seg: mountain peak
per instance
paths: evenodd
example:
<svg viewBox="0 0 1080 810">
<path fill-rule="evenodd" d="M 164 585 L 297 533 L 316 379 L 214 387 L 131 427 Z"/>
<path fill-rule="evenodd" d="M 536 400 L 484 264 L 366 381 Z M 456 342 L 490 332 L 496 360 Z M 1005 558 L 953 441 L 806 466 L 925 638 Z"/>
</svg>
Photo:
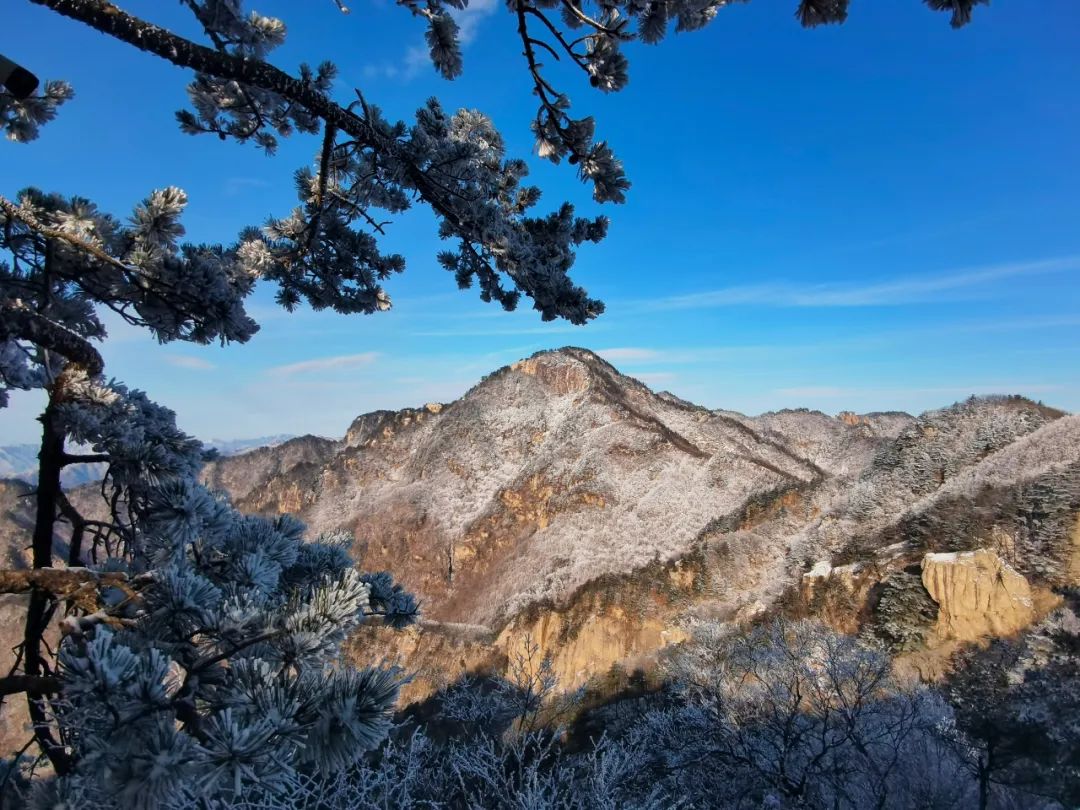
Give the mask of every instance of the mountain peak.
<svg viewBox="0 0 1080 810">
<path fill-rule="evenodd" d="M 612 374 L 618 375 L 617 370 L 590 350 L 574 347 L 564 347 L 559 349 L 538 352 L 509 366 L 511 371 L 534 377 L 546 387 L 561 395 L 584 391 L 588 389 L 597 373 Z"/>
<path fill-rule="evenodd" d="M 522 377 L 529 378 L 530 384 L 537 383 L 549 395 L 557 397 L 580 394 L 604 384 L 618 380 L 621 384 L 637 383 L 621 374 L 617 369 L 594 352 L 580 347 L 567 346 L 554 349 L 545 349 L 500 368 L 483 378 L 480 384 L 468 392 L 463 399 L 467 399 L 479 391 L 488 390 L 500 381 L 521 381 Z"/>
</svg>

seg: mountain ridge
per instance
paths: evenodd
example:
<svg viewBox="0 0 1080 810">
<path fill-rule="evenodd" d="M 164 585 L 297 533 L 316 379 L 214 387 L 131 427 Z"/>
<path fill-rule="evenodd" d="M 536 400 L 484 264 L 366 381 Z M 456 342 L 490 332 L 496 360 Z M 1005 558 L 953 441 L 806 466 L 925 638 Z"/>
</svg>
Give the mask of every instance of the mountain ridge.
<svg viewBox="0 0 1080 810">
<path fill-rule="evenodd" d="M 587 349 L 569 347 L 539 352 L 489 373 L 455 402 L 359 415 L 340 441 L 304 437 L 286 443 L 261 466 L 258 454 L 209 464 L 203 478 L 210 484 L 240 494 L 238 506 L 256 511 L 295 511 L 316 531 L 353 530 L 359 565 L 391 568 L 419 591 L 434 620 L 498 626 L 532 602 L 564 596 L 595 577 L 634 570 L 655 558 L 678 558 L 710 523 L 738 511 L 748 500 L 795 483 L 815 488 L 830 481 L 854 480 L 881 449 L 919 420 L 896 412 L 837 416 L 791 409 L 749 417 L 662 397 Z M 493 579 L 500 594 L 489 603 L 469 593 L 469 584 L 487 589 Z M 539 583 L 504 586 L 524 568 L 537 575 Z M 573 534 L 591 538 L 585 553 L 567 539 Z M 612 536 L 622 532 L 630 539 L 621 545 Z M 664 532 L 663 542 L 648 535 Z"/>
</svg>

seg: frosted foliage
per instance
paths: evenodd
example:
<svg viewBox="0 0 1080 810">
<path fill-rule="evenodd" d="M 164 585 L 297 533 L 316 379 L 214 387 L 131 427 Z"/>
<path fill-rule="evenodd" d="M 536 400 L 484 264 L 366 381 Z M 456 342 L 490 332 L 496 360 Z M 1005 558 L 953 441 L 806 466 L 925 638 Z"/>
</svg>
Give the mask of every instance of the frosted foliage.
<svg viewBox="0 0 1080 810">
<path fill-rule="evenodd" d="M 0 408 L 8 405 L 9 390 L 29 390 L 43 386 L 45 379 L 44 369 L 32 362 L 29 352 L 16 341 L 8 340 L 0 344 Z"/>
<path fill-rule="evenodd" d="M 65 82 L 59 81 L 47 81 L 41 92 L 26 99 L 17 99 L 0 87 L 0 129 L 10 141 L 27 142 L 38 138 L 40 128 L 55 118 L 59 107 L 74 96 L 73 88 Z"/>
<path fill-rule="evenodd" d="M 114 789 L 80 776 L 48 781 L 38 786 L 35 807 L 51 807 L 63 800 L 91 810 L 112 810 L 117 807 L 180 807 L 199 806 L 223 810 L 294 810 L 305 806 L 325 810 L 372 810 L 389 808 L 491 808 L 495 810 L 655 810 L 680 806 L 658 786 L 640 783 L 640 766 L 648 761 L 644 750 L 632 740 L 597 739 L 575 755 L 562 745 L 560 729 L 535 722 L 536 712 L 556 691 L 549 669 L 525 653 L 508 681 L 485 690 L 476 682 L 458 684 L 441 698 L 436 722 L 455 721 L 458 731 L 430 736 L 421 728 L 390 725 L 385 704 L 396 694 L 397 676 L 390 670 L 334 670 L 320 676 L 326 682 L 305 684 L 310 692 L 329 695 L 315 706 L 297 709 L 297 702 L 312 703 L 291 680 L 281 678 L 276 667 L 254 657 L 237 658 L 226 677 L 216 680 L 215 698 L 226 707 L 208 716 L 196 737 L 170 719 L 170 696 L 183 689 L 180 671 L 154 650 L 141 658 L 106 631 L 83 644 L 85 655 L 66 661 L 75 706 L 83 705 L 86 689 L 101 693 L 106 683 L 110 704 L 90 718 L 107 727 L 113 712 L 135 710 L 152 699 L 160 713 L 135 725 L 138 749 L 115 761 L 106 746 L 95 754 L 116 783 Z M 314 714 L 313 728 L 303 729 L 303 719 Z M 372 751 L 372 755 L 357 758 L 357 751 Z M 458 710 L 470 706 L 468 720 Z"/>
<path fill-rule="evenodd" d="M 342 312 L 373 312 L 389 308 L 391 299 L 380 283 L 405 267 L 402 256 L 380 252 L 377 243 L 393 216 L 418 199 L 435 213 L 441 237 L 455 244 L 437 257 L 463 288 L 476 281 L 482 298 L 514 309 L 521 295 L 529 296 L 544 319 L 560 317 L 581 324 L 600 314 L 604 306 L 567 278 L 577 245 L 604 238 L 606 218 L 581 219 L 566 202 L 544 217 L 526 215 L 539 199 L 540 189 L 520 184 L 528 171 L 522 159 L 505 159 L 502 138 L 485 115 L 466 109 L 447 116 L 433 99 L 417 112 L 414 123 L 389 123 L 358 89 L 345 107 L 332 101 L 337 70 L 331 61 L 301 65 L 294 76 L 277 69 L 267 61 L 286 38 L 284 21 L 246 9 L 242 0 L 182 0 L 201 26 L 206 47 L 122 12 L 82 3 L 56 10 L 196 73 L 188 88 L 190 107 L 175 114 L 183 131 L 256 144 L 270 154 L 293 133 L 323 134 L 314 172 L 308 167 L 296 172 L 301 205 L 288 216 L 272 219 L 262 231 L 249 227 L 228 255 L 183 257 L 213 282 L 220 267 L 238 264 L 248 272 L 280 282 L 278 302 L 290 309 L 306 298 L 316 309 L 331 307 Z M 659 42 L 670 28 L 686 32 L 706 26 L 730 0 L 515 0 L 507 5 L 539 106 L 531 124 L 540 158 L 574 165 L 598 202 L 624 202 L 630 183 L 609 142 L 597 137 L 594 118 L 572 116 L 569 96 L 551 83 L 541 58 L 566 59 L 592 87 L 604 93 L 619 91 L 629 82 L 629 62 L 623 48 L 632 41 Z M 398 0 L 400 4 L 426 23 L 425 39 L 433 65 L 448 80 L 463 72 L 462 28 L 454 14 L 466 8 L 466 0 Z M 65 84 L 50 81 L 42 95 L 20 103 L 0 93 L 0 119 L 10 139 L 29 141 L 72 93 Z M 801 0 L 797 16 L 805 26 L 842 21 L 846 15 L 846 0 Z M 934 7 L 952 9 L 954 26 L 968 22 L 975 0 L 935 0 Z"/>
<path fill-rule="evenodd" d="M 988 488 L 1011 488 L 1075 463 L 1080 445 L 1080 420 L 1018 397 L 973 398 L 944 409 L 927 412 L 901 430 L 893 440 L 880 444 L 871 461 L 849 485 L 835 491 L 830 499 L 820 492 L 817 497 L 826 517 L 805 529 L 804 538 L 827 554 L 848 543 L 853 537 L 872 538 L 953 499 L 971 500 Z"/>
<path fill-rule="evenodd" d="M 11 262 L 0 262 L 0 303 L 5 323 L 0 332 L 0 388 L 40 387 L 54 380 L 65 360 L 77 364 L 92 376 L 102 373 L 101 360 L 93 344 L 106 336 L 97 310 L 107 308 L 132 325 L 147 326 L 160 341 L 184 340 L 201 343 L 247 340 L 258 328 L 245 312 L 241 301 L 251 292 L 254 279 L 238 258 L 237 250 L 180 243 L 184 230 L 179 220 L 188 198 L 179 188 L 157 190 L 136 206 L 127 224 L 101 212 L 90 201 L 26 189 L 11 202 L 0 198 L 0 254 L 9 257 Z"/>
<path fill-rule="evenodd" d="M 302 776 L 272 789 L 253 788 L 237 796 L 209 801 L 203 806 L 217 810 L 294 810 L 298 808 L 319 808 L 323 810 L 384 810 L 388 808 L 425 808 L 429 810 L 469 807 L 499 810 L 662 810 L 680 805 L 654 787 L 642 787 L 635 776 L 643 756 L 635 747 L 602 741 L 582 754 L 568 755 L 552 734 L 538 732 L 501 739 L 485 734 L 436 742 L 421 731 L 399 731 L 374 757 L 366 758 L 351 768 L 326 775 Z M 100 805 L 89 802 L 77 806 L 97 810 Z"/>
<path fill-rule="evenodd" d="M 700 626 L 691 642 L 667 657 L 667 671 L 680 697 L 672 706 L 648 711 L 632 733 L 651 755 L 642 768 L 642 780 L 659 779 L 664 788 L 695 806 L 845 808 L 891 808 L 965 806 L 973 797 L 973 785 L 962 759 L 951 752 L 942 734 L 952 722 L 948 707 L 934 692 L 894 682 L 886 654 L 811 622 L 777 623 L 735 632 L 714 623 Z"/>
<path fill-rule="evenodd" d="M 1072 462 L 1072 456 L 1052 451 L 1080 447 L 1080 416 L 1068 415 L 1047 423 L 1039 429 L 1016 437 L 1012 443 L 996 452 L 989 454 L 942 485 L 936 496 L 940 498 L 974 494 L 979 487 L 988 486 L 994 487 L 1011 484 L 1019 478 L 1033 479 L 1046 474 L 1062 470 Z"/>
<path fill-rule="evenodd" d="M 571 0 L 561 3 L 550 0 L 513 0 L 507 10 L 516 17 L 517 32 L 539 105 L 532 125 L 538 155 L 556 163 L 564 159 L 577 167 L 580 178 L 592 184 L 595 200 L 623 202 L 630 185 L 621 164 L 607 142 L 596 137 L 593 117 L 572 117 L 570 96 L 555 87 L 544 70 L 546 59 L 564 60 L 582 73 L 592 87 L 604 93 L 621 91 L 629 82 L 629 62 L 623 48 L 636 39 L 653 45 L 664 39 L 669 29 L 692 31 L 708 25 L 731 0 Z M 451 14 L 458 2 L 399 0 L 399 4 L 428 21 L 426 37 L 433 65 L 447 79 L 459 76 L 463 67 L 458 27 Z M 842 22 L 846 18 L 847 0 L 801 0 L 796 15 L 804 26 Z M 971 6 L 982 0 L 941 0 L 935 7 L 954 7 L 953 23 L 956 27 L 970 21 Z"/>
<path fill-rule="evenodd" d="M 972 399 L 947 408 L 926 413 L 879 454 L 875 461 L 874 477 L 878 479 L 879 489 L 886 484 L 921 496 L 933 491 L 966 467 L 1054 420 L 1058 414 L 1050 415 L 1037 405 L 1017 399 L 1014 406 L 1007 399 L 1002 405 L 992 399 Z M 889 504 L 882 503 L 880 508 L 887 511 Z"/>
<path fill-rule="evenodd" d="M 295 174 L 300 205 L 287 216 L 272 218 L 263 229 L 246 228 L 233 248 L 218 252 L 218 270 L 236 266 L 244 279 L 258 277 L 279 283 L 278 302 L 290 310 L 305 299 L 316 309 L 369 313 L 389 309 L 391 300 L 381 283 L 405 268 L 402 256 L 380 252 L 376 238 L 385 234 L 385 216 L 402 213 L 417 199 L 429 206 L 438 217 L 440 237 L 454 244 L 437 258 L 463 288 L 477 282 L 482 299 L 514 309 L 521 295 L 529 296 L 545 321 L 559 317 L 581 324 L 603 312 L 603 306 L 567 277 L 579 244 L 600 241 L 606 233 L 606 218 L 576 218 L 569 203 L 539 218 L 527 214 L 540 198 L 539 189 L 521 184 L 528 171 L 524 160 L 506 159 L 503 139 L 486 116 L 468 109 L 448 115 L 434 99 L 417 111 L 414 124 L 388 122 L 377 107 L 362 98 L 345 109 L 329 101 L 337 68 L 326 60 L 314 68 L 304 64 L 288 89 L 268 89 L 266 84 L 200 70 L 187 89 L 192 108 L 176 113 L 181 129 L 190 134 L 209 133 L 275 151 L 282 136 L 324 131 L 315 171 L 305 166 Z M 185 0 L 210 42 L 224 59 L 263 61 L 284 41 L 286 29 L 283 21 L 245 10 L 239 0 Z M 428 21 L 427 40 L 433 59 L 447 78 L 459 74 L 462 66 L 458 25 L 442 2 L 405 4 Z M 622 199 L 623 169 L 605 144 L 586 142 L 581 147 L 580 173 L 594 183 L 597 199 Z M 597 65 L 611 65 L 619 61 L 613 53 L 597 51 Z"/>
<path fill-rule="evenodd" d="M 117 382 L 103 383 L 80 375 L 69 383 L 68 401 L 59 406 L 59 416 L 68 437 L 96 453 L 108 454 L 110 464 L 108 475 L 117 485 L 132 486 L 173 477 L 193 476 L 202 464 L 202 444 L 179 430 L 176 425 L 174 412 L 153 402 L 142 391 L 130 390 Z"/>
<path fill-rule="evenodd" d="M 214 133 L 223 138 L 233 138 L 241 142 L 251 139 L 268 152 L 273 152 L 278 146 L 277 136 L 288 136 L 295 131 L 311 133 L 319 130 L 319 119 L 301 106 L 290 104 L 279 95 L 205 74 L 198 74 L 187 90 L 194 111 L 181 111 L 176 114 L 182 130 L 191 134 Z M 263 60 L 285 40 L 286 26 L 281 20 L 252 12 L 245 14 L 240 0 L 190 0 L 186 3 L 219 49 L 241 58 Z M 301 76 L 320 91 L 328 90 L 336 73 L 332 64 L 325 62 L 314 71 L 304 64 Z"/>
<path fill-rule="evenodd" d="M 385 574 L 363 575 L 353 569 L 342 535 L 306 543 L 303 524 L 289 517 L 271 519 L 240 515 L 224 500 L 182 476 L 147 491 L 136 551 L 128 561 L 107 561 L 102 569 L 129 571 L 138 593 L 119 603 L 103 622 L 90 617 L 73 625 L 58 654 L 64 686 L 56 717 L 76 762 L 75 772 L 42 786 L 40 802 L 50 795 L 91 807 L 187 807 L 198 802 L 230 802 L 252 791 L 289 791 L 305 780 L 346 770 L 385 739 L 401 676 L 398 670 L 383 668 L 357 670 L 339 667 L 340 646 L 349 631 L 369 618 L 400 628 L 415 619 L 417 603 Z"/>
<path fill-rule="evenodd" d="M 988 645 L 962 650 L 954 656 L 945 688 L 956 711 L 956 739 L 976 757 L 979 768 L 973 769 L 993 790 L 997 799 L 1008 799 L 1017 794 L 1035 807 L 1075 807 L 1080 800 L 1080 710 L 1080 622 L 1077 618 L 1078 595 L 1075 589 L 1064 592 L 1065 604 L 1019 638 L 992 640 Z"/>
<path fill-rule="evenodd" d="M 1022 573 L 1048 583 L 1065 584 L 1071 551 L 1070 538 L 1076 512 L 1080 507 L 1080 417 L 1069 415 L 1054 419 L 996 451 L 975 456 L 978 460 L 968 464 L 930 493 L 918 498 L 907 486 L 890 486 L 888 479 L 866 477 L 858 483 L 836 509 L 830 529 L 839 535 L 848 526 L 849 535 L 860 534 L 862 548 L 899 542 L 929 551 L 948 551 L 990 547 Z M 892 512 L 883 515 L 877 504 L 882 501 L 894 504 Z"/>
</svg>

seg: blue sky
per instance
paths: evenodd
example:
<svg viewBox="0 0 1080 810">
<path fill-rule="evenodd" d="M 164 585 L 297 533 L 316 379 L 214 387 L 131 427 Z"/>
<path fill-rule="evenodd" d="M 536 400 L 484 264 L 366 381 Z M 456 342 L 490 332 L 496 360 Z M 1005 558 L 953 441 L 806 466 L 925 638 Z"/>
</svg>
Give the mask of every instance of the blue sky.
<svg viewBox="0 0 1080 810">
<path fill-rule="evenodd" d="M 406 255 L 408 270 L 388 283 L 394 310 L 370 317 L 280 311 L 262 289 L 249 305 L 263 329 L 248 344 L 228 346 L 163 345 L 119 323 L 104 348 L 109 373 L 176 410 L 182 427 L 203 438 L 236 438 L 283 432 L 340 435 L 359 412 L 454 399 L 492 369 L 543 348 L 577 344 L 598 351 L 626 372 L 703 405 L 755 413 L 783 407 L 922 411 L 975 393 L 1014 392 L 1080 411 L 1080 49 L 1080 5 L 1073 0 L 998 1 L 977 11 L 972 25 L 958 32 L 916 0 L 856 1 L 845 25 L 805 31 L 791 18 L 794 2 L 756 1 L 725 8 L 705 31 L 671 36 L 659 46 L 630 46 L 631 84 L 619 95 L 600 96 L 570 71 L 552 71 L 579 111 L 592 113 L 634 182 L 627 205 L 601 207 L 613 220 L 607 242 L 581 250 L 573 277 L 608 304 L 608 313 L 586 327 L 543 322 L 528 308 L 510 315 L 464 291 L 434 261 L 440 247 L 431 216 L 419 208 L 395 222 L 384 244 Z M 291 173 L 314 158 L 316 140 L 293 137 L 270 159 L 255 148 L 179 134 L 171 113 L 185 103 L 186 73 L 26 2 L 11 1 L 4 12 L 0 50 L 46 77 L 69 79 L 78 95 L 33 145 L 0 144 L 0 184 L 7 195 L 26 185 L 89 197 L 122 216 L 152 188 L 180 184 L 192 199 L 184 222 L 193 241 L 230 241 L 242 227 L 288 211 L 294 203 Z M 252 7 L 285 19 L 291 36 L 273 60 L 285 68 L 329 58 L 340 66 L 339 98 L 351 99 L 354 86 L 394 117 L 406 117 L 429 96 L 487 112 L 504 133 L 511 154 L 527 157 L 547 208 L 569 198 L 584 214 L 600 211 L 568 166 L 554 167 L 531 155 L 533 100 L 509 13 L 495 0 L 479 0 L 467 14 L 464 76 L 443 82 L 423 59 L 421 24 L 389 1 L 357 0 L 346 17 L 328 0 L 267 0 Z M 0 444 L 34 440 L 38 395 L 26 394 L 0 415 Z M 123 8 L 195 36 L 196 32 L 175 1 L 125 0 Z"/>
</svg>

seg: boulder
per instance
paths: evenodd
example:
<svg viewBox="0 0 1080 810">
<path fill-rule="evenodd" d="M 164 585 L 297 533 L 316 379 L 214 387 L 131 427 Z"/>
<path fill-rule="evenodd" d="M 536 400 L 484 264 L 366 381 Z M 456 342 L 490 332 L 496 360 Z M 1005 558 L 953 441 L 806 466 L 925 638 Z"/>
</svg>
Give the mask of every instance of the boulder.
<svg viewBox="0 0 1080 810">
<path fill-rule="evenodd" d="M 939 607 L 936 631 L 939 640 L 975 641 L 990 636 L 1009 636 L 1030 625 L 1036 617 L 1036 597 L 1027 579 L 1009 566 L 993 550 L 979 549 L 971 552 L 931 553 L 925 555 L 922 562 L 922 583 Z"/>
</svg>

